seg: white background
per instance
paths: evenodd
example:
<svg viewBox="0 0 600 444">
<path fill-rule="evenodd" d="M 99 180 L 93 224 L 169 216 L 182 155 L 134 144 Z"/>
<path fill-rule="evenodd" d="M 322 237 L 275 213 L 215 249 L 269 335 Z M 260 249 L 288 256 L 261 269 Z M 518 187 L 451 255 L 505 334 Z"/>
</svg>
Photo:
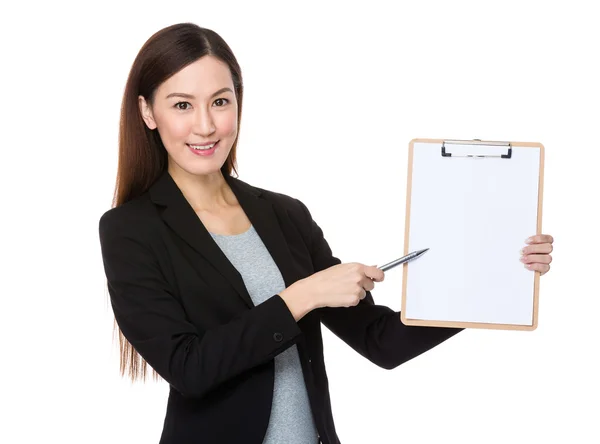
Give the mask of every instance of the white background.
<svg viewBox="0 0 600 444">
<path fill-rule="evenodd" d="M 379 265 L 403 253 L 407 148 L 414 137 L 543 142 L 546 148 L 543 231 L 556 237 L 552 271 L 541 278 L 539 326 L 535 332 L 469 330 L 391 372 L 376 367 L 325 330 L 325 348 L 336 427 L 343 443 L 464 443 L 599 442 L 600 365 L 598 361 L 598 196 L 600 99 L 598 53 L 600 30 L 593 2 L 461 1 L 276 3 L 213 1 L 176 2 L 122 1 L 115 5 L 50 2 L 3 4 L 0 11 L 2 147 L 1 214 L 2 307 L 0 311 L 2 443 L 158 443 L 169 389 L 165 383 L 132 384 L 118 376 L 118 357 L 98 240 L 98 218 L 110 207 L 116 171 L 119 106 L 129 68 L 142 44 L 158 29 L 187 20 L 215 30 L 229 43 L 242 66 L 246 90 L 239 148 L 239 179 L 299 198 L 309 207 L 338 258 Z M 389 271 L 373 293 L 376 301 L 399 311 L 402 274 L 399 268 Z"/>
</svg>

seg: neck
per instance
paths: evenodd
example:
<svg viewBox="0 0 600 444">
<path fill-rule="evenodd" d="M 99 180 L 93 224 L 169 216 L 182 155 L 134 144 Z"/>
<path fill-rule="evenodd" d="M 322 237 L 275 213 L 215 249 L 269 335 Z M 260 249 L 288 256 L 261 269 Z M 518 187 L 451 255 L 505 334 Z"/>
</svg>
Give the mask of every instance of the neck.
<svg viewBox="0 0 600 444">
<path fill-rule="evenodd" d="M 206 175 L 197 175 L 191 174 L 179 168 L 176 169 L 169 167 L 169 173 L 195 212 L 209 212 L 213 213 L 236 204 L 237 200 L 234 195 L 220 170 Z"/>
</svg>

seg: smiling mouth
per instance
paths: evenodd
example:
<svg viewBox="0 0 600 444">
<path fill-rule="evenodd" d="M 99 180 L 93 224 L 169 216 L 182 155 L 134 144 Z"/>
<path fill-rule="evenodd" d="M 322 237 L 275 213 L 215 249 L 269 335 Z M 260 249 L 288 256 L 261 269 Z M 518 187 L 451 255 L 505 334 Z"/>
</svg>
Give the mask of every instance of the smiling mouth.
<svg viewBox="0 0 600 444">
<path fill-rule="evenodd" d="M 189 144 L 185 144 L 187 145 L 191 148 L 195 150 L 202 151 L 204 151 L 212 149 L 218 142 L 218 141 L 208 144 L 204 145 Z"/>
</svg>

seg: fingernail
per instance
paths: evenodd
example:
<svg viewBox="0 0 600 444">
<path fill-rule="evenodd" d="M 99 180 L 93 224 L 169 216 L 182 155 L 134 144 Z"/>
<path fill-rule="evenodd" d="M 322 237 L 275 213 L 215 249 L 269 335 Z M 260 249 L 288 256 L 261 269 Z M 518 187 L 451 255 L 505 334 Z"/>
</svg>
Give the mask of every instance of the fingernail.
<svg viewBox="0 0 600 444">
<path fill-rule="evenodd" d="M 534 238 L 530 237 L 526 239 L 525 243 L 530 243 L 534 240 L 532 239 Z"/>
<path fill-rule="evenodd" d="M 520 255 L 523 256 L 524 254 L 524 249 L 521 249 L 520 251 Z"/>
</svg>

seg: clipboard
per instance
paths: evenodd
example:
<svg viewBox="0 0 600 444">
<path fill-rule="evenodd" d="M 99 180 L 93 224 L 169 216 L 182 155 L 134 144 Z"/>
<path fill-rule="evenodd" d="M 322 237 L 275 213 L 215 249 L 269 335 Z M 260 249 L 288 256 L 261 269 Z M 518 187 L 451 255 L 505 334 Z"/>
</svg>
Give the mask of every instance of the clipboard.
<svg viewBox="0 0 600 444">
<path fill-rule="evenodd" d="M 539 287 L 540 272 L 528 270 L 520 260 L 520 250 L 526 246 L 525 240 L 532 235 L 541 233 L 544 162 L 544 147 L 541 143 L 485 141 L 479 140 L 414 139 L 409 143 L 404 253 L 427 248 L 431 249 L 419 259 L 403 265 L 401 320 L 405 325 L 422 326 L 522 330 L 536 330 L 538 323 Z"/>
</svg>

